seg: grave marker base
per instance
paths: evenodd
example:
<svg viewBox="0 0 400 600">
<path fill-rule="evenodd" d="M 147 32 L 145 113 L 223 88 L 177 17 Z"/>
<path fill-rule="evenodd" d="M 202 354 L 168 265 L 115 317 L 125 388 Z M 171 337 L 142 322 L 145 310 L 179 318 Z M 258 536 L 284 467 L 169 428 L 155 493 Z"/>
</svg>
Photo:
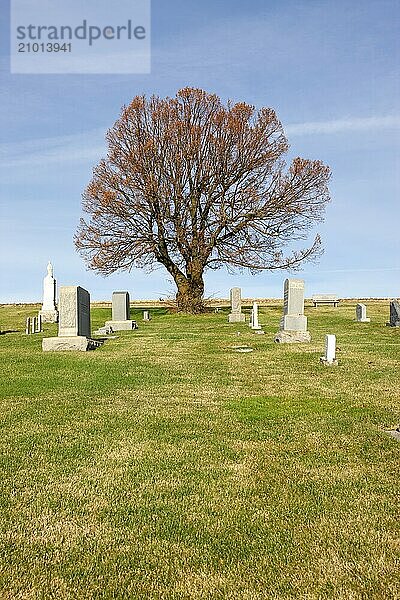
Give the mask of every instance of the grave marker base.
<svg viewBox="0 0 400 600">
<path fill-rule="evenodd" d="M 278 343 L 306 343 L 311 342 L 311 336 L 309 331 L 290 331 L 280 330 L 275 336 L 274 341 Z"/>
<path fill-rule="evenodd" d="M 69 337 L 60 337 L 44 338 L 42 341 L 42 351 L 85 351 L 92 350 L 100 346 L 101 342 L 82 336 L 71 336 Z"/>
<path fill-rule="evenodd" d="M 234 323 L 245 322 L 245 314 L 239 313 L 230 313 L 228 316 L 228 322 L 230 323 Z"/>
<path fill-rule="evenodd" d="M 320 357 L 320 362 L 326 366 L 337 366 L 338 364 L 338 363 L 337 359 L 331 360 L 333 361 L 329 361 L 324 357 Z"/>
<path fill-rule="evenodd" d="M 113 331 L 129 330 L 133 330 L 138 328 L 137 324 L 135 320 L 125 320 L 123 321 L 108 321 L 105 323 L 105 327 L 111 327 Z"/>
<path fill-rule="evenodd" d="M 57 323 L 58 321 L 58 311 L 54 311 L 50 310 L 50 311 L 45 310 L 41 310 L 39 313 L 42 319 L 42 323 Z"/>
</svg>

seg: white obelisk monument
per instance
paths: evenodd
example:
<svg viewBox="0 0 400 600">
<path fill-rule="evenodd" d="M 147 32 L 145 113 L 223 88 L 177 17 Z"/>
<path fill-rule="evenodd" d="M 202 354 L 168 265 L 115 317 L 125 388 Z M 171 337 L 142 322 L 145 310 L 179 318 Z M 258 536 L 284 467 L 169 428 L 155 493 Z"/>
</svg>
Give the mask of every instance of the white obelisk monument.
<svg viewBox="0 0 400 600">
<path fill-rule="evenodd" d="M 47 266 L 47 274 L 43 281 L 43 302 L 42 307 L 39 314 L 40 314 L 43 322 L 51 322 L 55 323 L 58 322 L 58 312 L 56 302 L 56 281 L 53 275 L 53 267 L 50 261 Z"/>
</svg>

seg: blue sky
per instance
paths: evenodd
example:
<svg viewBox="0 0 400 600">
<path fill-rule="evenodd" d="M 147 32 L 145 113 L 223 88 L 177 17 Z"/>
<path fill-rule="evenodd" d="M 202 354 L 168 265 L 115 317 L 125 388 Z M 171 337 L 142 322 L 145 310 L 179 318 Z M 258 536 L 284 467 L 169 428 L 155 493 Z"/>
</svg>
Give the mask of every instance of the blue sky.
<svg viewBox="0 0 400 600">
<path fill-rule="evenodd" d="M 59 285 L 79 284 L 89 290 L 93 299 L 109 299 L 113 290 L 129 290 L 132 298 L 156 298 L 174 291 L 167 273 L 161 269 L 149 274 L 139 270 L 103 278 L 87 270 L 71 242 L 81 214 L 81 193 L 91 177 L 91 169 L 105 153 L 104 134 L 119 116 L 120 108 L 138 94 L 172 95 L 183 86 L 200 87 L 221 96 L 223 100 L 231 99 L 274 108 L 282 122 L 291 146 L 289 155 L 322 160 L 332 168 L 331 201 L 323 225 L 318 227 L 326 251 L 317 264 L 305 264 L 303 271 L 294 275 L 306 280 L 306 294 L 335 292 L 342 297 L 400 296 L 400 206 L 399 133 L 400 129 L 399 80 L 400 9 L 397 1 L 357 1 L 225 0 L 168 0 L 152 0 L 152 69 L 149 75 L 10 75 L 8 39 L 9 15 L 3 10 L 1 43 L 0 132 L 0 302 L 39 301 L 48 259 L 52 260 Z M 206 295 L 226 298 L 230 286 L 241 285 L 244 296 L 280 297 L 286 272 L 229 275 L 223 270 L 206 274 Z"/>
</svg>

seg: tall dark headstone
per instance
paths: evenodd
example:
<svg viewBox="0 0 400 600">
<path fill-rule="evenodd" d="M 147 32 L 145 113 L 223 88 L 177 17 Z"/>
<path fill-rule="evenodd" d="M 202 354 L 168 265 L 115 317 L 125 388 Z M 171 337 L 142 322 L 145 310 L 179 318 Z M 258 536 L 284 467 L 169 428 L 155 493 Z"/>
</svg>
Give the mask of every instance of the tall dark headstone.
<svg viewBox="0 0 400 600">
<path fill-rule="evenodd" d="M 394 327 L 400 327 L 400 304 L 398 300 L 392 300 L 390 303 L 390 317 L 389 326 Z"/>
</svg>

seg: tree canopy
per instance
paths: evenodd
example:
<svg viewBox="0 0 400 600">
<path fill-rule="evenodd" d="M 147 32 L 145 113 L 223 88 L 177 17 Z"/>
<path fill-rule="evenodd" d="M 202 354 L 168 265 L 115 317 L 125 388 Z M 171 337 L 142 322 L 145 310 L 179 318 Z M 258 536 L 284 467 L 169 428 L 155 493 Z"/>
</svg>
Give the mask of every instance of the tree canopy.
<svg viewBox="0 0 400 600">
<path fill-rule="evenodd" d="M 273 108 L 256 108 L 243 102 L 223 104 L 218 96 L 199 89 L 184 88 L 173 98 L 137 96 L 123 109 L 119 118 L 107 134 L 108 154 L 94 169 L 93 177 L 83 195 L 83 208 L 90 218 L 81 220 L 75 239 L 76 246 L 91 269 L 106 276 L 120 269 L 131 270 L 134 266 L 152 269 L 161 263 L 176 282 L 178 309 L 197 313 L 203 309 L 204 271 L 222 267 L 248 269 L 252 272 L 274 269 L 297 269 L 304 261 L 316 258 L 322 251 L 319 235 L 305 248 L 285 253 L 284 248 L 306 237 L 317 222 L 322 220 L 329 193 L 327 185 L 331 170 L 320 161 L 297 158 L 287 168 L 284 157 L 289 147 L 283 128 Z"/>
</svg>

